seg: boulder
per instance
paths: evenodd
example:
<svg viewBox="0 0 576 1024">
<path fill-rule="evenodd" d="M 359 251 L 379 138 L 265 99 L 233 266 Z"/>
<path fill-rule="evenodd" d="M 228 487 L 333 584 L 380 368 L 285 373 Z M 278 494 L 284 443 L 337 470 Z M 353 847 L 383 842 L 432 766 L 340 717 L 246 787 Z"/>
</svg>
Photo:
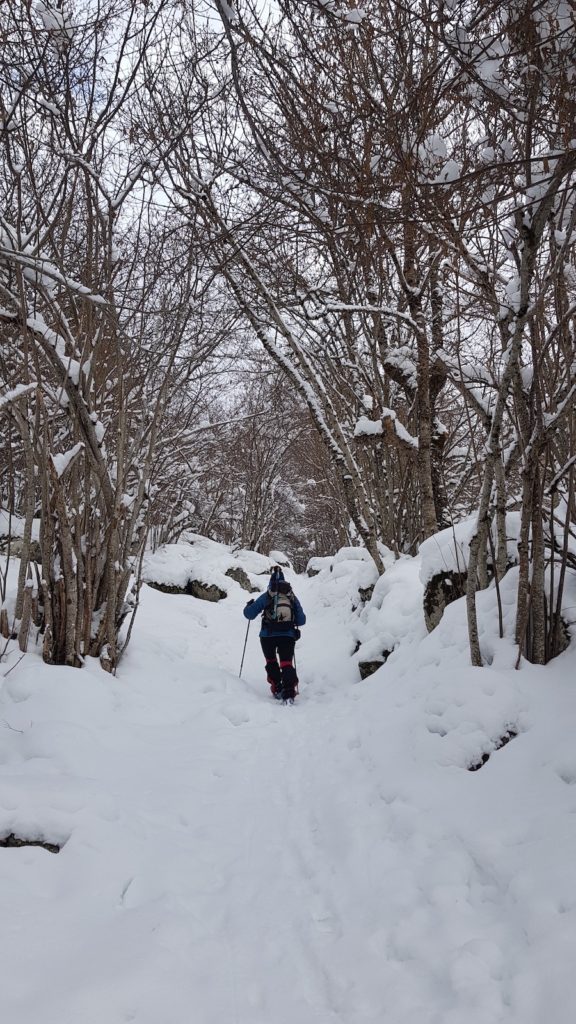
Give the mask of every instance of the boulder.
<svg viewBox="0 0 576 1024">
<path fill-rule="evenodd" d="M 306 574 L 311 578 L 319 574 L 324 569 L 333 570 L 334 558 L 333 556 L 315 556 L 310 558 L 306 567 Z"/>
<path fill-rule="evenodd" d="M 467 573 L 448 570 L 437 573 L 430 578 L 426 584 L 424 592 L 424 612 L 427 629 L 430 633 L 439 623 L 447 605 L 464 596 L 466 592 Z"/>
<path fill-rule="evenodd" d="M 370 601 L 373 595 L 375 584 L 373 584 L 365 588 L 358 587 L 358 592 L 362 603 L 366 603 Z"/>
<path fill-rule="evenodd" d="M 217 602 L 227 597 L 227 593 L 215 584 L 209 584 L 196 580 L 189 580 L 186 588 L 186 592 L 199 599 L 213 602 Z"/>
<path fill-rule="evenodd" d="M 219 587 L 213 584 L 207 584 L 197 580 L 188 580 L 184 587 L 148 580 L 147 585 L 164 593 L 173 594 L 186 594 L 202 600 L 206 600 L 212 602 L 217 602 L 227 597 L 227 593 Z"/>
<path fill-rule="evenodd" d="M 147 579 L 146 584 L 151 588 L 167 594 L 186 594 L 187 591 L 186 587 L 181 587 L 174 585 L 161 583 Z"/>
<path fill-rule="evenodd" d="M 271 551 L 268 556 L 273 564 L 281 567 L 290 569 L 291 565 L 290 561 L 284 552 L 277 551 Z"/>
<path fill-rule="evenodd" d="M 258 588 L 252 586 L 247 573 L 240 566 L 234 566 L 225 571 L 225 576 L 230 578 L 237 582 L 242 588 L 250 593 L 257 592 Z"/>
<path fill-rule="evenodd" d="M 365 679 L 366 678 L 378 670 L 387 660 L 391 652 L 389 651 L 383 651 L 382 654 L 381 659 L 375 659 L 371 661 L 359 662 L 359 668 L 361 679 Z"/>
<path fill-rule="evenodd" d="M 51 853 L 58 853 L 61 848 L 61 844 L 48 842 L 44 840 L 34 839 L 29 840 L 19 837 L 12 833 L 0 838 L 0 847 L 5 848 L 19 848 L 28 846 L 37 847 L 41 847 Z"/>
</svg>

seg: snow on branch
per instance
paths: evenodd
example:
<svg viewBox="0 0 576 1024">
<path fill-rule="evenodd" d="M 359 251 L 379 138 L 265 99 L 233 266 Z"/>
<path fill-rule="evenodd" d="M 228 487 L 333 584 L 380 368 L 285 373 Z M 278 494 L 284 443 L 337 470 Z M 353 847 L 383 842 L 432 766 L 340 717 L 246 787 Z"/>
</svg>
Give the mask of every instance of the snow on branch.
<svg viewBox="0 0 576 1024">
<path fill-rule="evenodd" d="M 399 420 L 396 413 L 392 409 L 384 408 L 380 420 L 371 420 L 365 416 L 361 416 L 355 424 L 354 433 L 354 438 L 362 438 L 387 435 L 388 439 L 397 441 L 414 450 L 418 449 L 419 445 L 418 439 L 411 435 Z"/>
<path fill-rule="evenodd" d="M 66 452 L 64 453 L 57 453 L 50 456 L 57 476 L 61 478 L 72 462 L 76 457 L 85 447 L 83 443 L 79 442 Z"/>
<path fill-rule="evenodd" d="M 20 384 L 0 397 L 0 414 L 8 409 L 12 404 L 36 389 L 38 383 L 34 382 L 27 384 Z"/>
<path fill-rule="evenodd" d="M 362 8 L 340 9 L 340 5 L 334 0 L 317 0 L 318 5 L 324 13 L 330 14 L 345 23 L 354 27 L 360 25 L 368 16 L 367 11 Z"/>
<path fill-rule="evenodd" d="M 80 381 L 81 365 L 79 361 L 66 354 L 66 344 L 64 338 L 58 333 L 49 327 L 42 316 L 39 314 L 35 317 L 30 317 L 26 318 L 26 325 L 34 334 L 43 338 L 54 351 L 60 363 L 66 374 L 77 387 Z"/>
<path fill-rule="evenodd" d="M 399 346 L 394 348 L 390 348 L 386 350 L 383 360 L 384 367 L 389 377 L 397 383 L 401 385 L 407 393 L 413 396 L 416 390 L 417 384 L 417 369 L 411 352 L 408 346 Z"/>
<path fill-rule="evenodd" d="M 48 288 L 55 283 L 59 284 L 73 292 L 97 304 L 107 304 L 107 300 L 100 295 L 96 294 L 88 287 L 61 273 L 50 263 L 42 257 L 33 257 L 15 250 L 6 244 L 6 236 L 3 236 L 3 242 L 0 246 L 0 256 L 10 262 L 16 263 L 24 268 L 24 277 L 33 284 L 43 285 Z"/>
<path fill-rule="evenodd" d="M 415 321 L 411 316 L 397 308 L 384 305 L 376 305 L 368 303 L 360 303 L 356 304 L 337 302 L 322 303 L 325 310 L 329 312 L 358 312 L 363 314 L 370 313 L 376 313 L 393 320 L 400 320 L 416 331 L 417 325 Z"/>
<path fill-rule="evenodd" d="M 355 424 L 354 433 L 354 437 L 363 437 L 383 434 L 383 425 L 382 420 L 371 420 L 365 416 L 361 416 Z"/>
<path fill-rule="evenodd" d="M 548 488 L 547 493 L 549 495 L 553 494 L 557 490 L 560 480 L 569 473 L 572 468 L 576 465 L 576 455 L 572 456 L 558 472 L 555 476 Z"/>
</svg>

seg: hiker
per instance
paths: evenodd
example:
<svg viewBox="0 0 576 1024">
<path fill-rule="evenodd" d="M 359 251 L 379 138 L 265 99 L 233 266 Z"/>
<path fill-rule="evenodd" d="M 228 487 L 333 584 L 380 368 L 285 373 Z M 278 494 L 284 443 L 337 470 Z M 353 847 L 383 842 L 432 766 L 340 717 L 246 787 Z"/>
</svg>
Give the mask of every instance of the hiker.
<svg viewBox="0 0 576 1024">
<path fill-rule="evenodd" d="M 244 609 L 243 614 L 248 620 L 253 620 L 262 612 L 262 624 L 259 636 L 266 663 L 267 678 L 273 697 L 287 701 L 293 701 L 297 690 L 298 681 L 293 662 L 295 642 L 300 636 L 299 627 L 305 624 L 306 617 L 299 601 L 293 593 L 290 585 L 284 578 L 283 572 L 279 566 L 274 566 L 267 591 L 259 596 L 256 600 L 250 599 Z"/>
</svg>

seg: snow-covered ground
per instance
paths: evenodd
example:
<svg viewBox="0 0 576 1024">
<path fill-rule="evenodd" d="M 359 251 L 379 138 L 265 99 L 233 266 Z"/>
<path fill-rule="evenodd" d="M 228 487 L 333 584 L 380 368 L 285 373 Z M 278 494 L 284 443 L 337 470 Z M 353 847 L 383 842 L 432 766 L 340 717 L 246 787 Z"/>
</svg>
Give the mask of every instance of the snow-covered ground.
<svg viewBox="0 0 576 1024">
<path fill-rule="evenodd" d="M 39 848 L 0 849 L 0 1019 L 26 1024 L 572 1024 L 576 1010 L 576 745 L 576 679 L 574 646 L 546 669 L 513 670 L 514 652 L 508 640 L 495 640 L 490 592 L 480 595 L 489 668 L 469 668 L 462 601 L 450 606 L 437 630 L 427 637 L 422 622 L 417 562 L 407 559 L 390 568 L 360 619 L 350 614 L 366 564 L 337 561 L 312 579 L 290 576 L 309 618 L 297 651 L 302 694 L 294 708 L 276 705 L 267 694 L 255 623 L 251 626 L 242 681 L 238 673 L 247 624 L 240 613 L 248 594 L 228 578 L 229 597 L 216 604 L 145 589 L 131 645 L 115 679 L 89 664 L 83 671 L 45 667 L 33 653 L 17 664 L 16 652 L 0 666 L 0 836 L 10 833 L 64 844 L 58 856 Z M 360 683 L 353 646 L 385 626 L 398 647 L 378 674 Z M 499 739 L 518 734 L 497 751 Z"/>
</svg>

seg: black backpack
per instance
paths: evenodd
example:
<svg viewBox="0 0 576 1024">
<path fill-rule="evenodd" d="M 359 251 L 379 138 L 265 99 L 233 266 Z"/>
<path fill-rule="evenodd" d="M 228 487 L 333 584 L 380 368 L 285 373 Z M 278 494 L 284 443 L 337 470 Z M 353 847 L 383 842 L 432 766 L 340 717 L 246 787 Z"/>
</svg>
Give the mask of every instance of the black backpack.
<svg viewBox="0 0 576 1024">
<path fill-rule="evenodd" d="M 295 616 L 294 596 L 289 583 L 280 580 L 275 590 L 267 589 L 267 601 L 263 613 L 263 624 L 273 627 L 277 631 L 288 631 L 294 628 Z"/>
</svg>

